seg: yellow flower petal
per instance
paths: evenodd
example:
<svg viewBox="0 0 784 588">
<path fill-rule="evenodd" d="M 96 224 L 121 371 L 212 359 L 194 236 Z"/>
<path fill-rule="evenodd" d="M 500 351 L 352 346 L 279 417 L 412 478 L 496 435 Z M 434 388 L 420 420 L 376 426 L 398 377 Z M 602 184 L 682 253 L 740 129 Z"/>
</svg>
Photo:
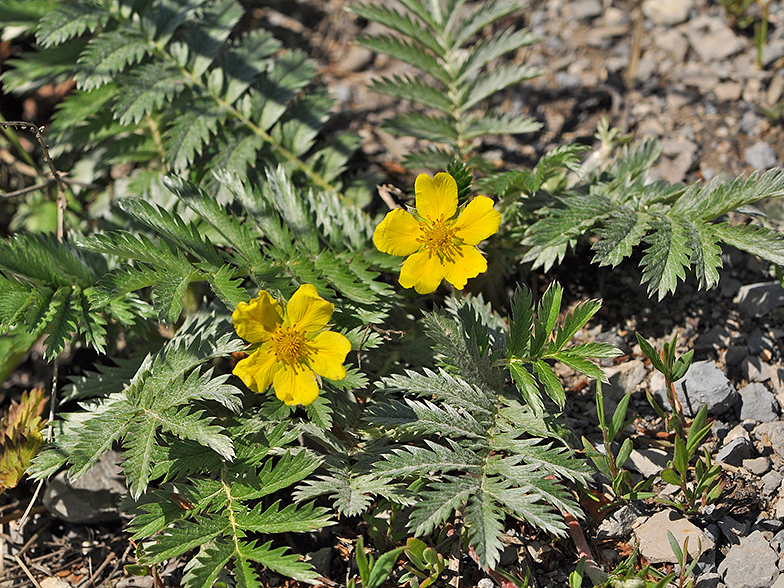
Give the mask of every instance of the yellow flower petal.
<svg viewBox="0 0 784 588">
<path fill-rule="evenodd" d="M 456 181 L 450 174 L 442 172 L 437 174 L 433 179 L 426 174 L 420 174 L 415 181 L 416 207 L 419 214 L 423 219 L 437 220 L 442 216 L 447 219 L 453 216 L 457 210 L 457 198 L 458 194 Z"/>
<path fill-rule="evenodd" d="M 437 289 L 446 273 L 445 267 L 437 256 L 431 256 L 428 252 L 425 251 L 414 254 L 407 259 L 402 266 L 399 279 L 399 283 L 405 288 L 414 288 L 418 294 L 425 294 L 433 292 Z"/>
<path fill-rule="evenodd" d="M 292 296 L 287 304 L 285 326 L 295 326 L 301 333 L 314 333 L 326 327 L 334 311 L 334 305 L 319 296 L 316 288 L 311 284 L 302 284 Z"/>
<path fill-rule="evenodd" d="M 240 302 L 232 314 L 232 318 L 237 334 L 247 341 L 254 343 L 265 341 L 274 333 L 282 321 L 283 310 L 279 303 L 267 292 L 262 290 L 257 297 L 248 303 Z"/>
<path fill-rule="evenodd" d="M 487 262 L 483 255 L 473 246 L 462 246 L 458 248 L 459 254 L 455 256 L 453 260 L 445 262 L 446 271 L 445 279 L 457 289 L 462 290 L 465 286 L 468 279 L 475 277 L 487 270 Z"/>
<path fill-rule="evenodd" d="M 315 355 L 310 358 L 309 363 L 314 372 L 323 377 L 334 380 L 341 380 L 345 378 L 346 372 L 344 362 L 351 348 L 351 344 L 347 338 L 341 334 L 331 331 L 327 331 L 319 334 L 308 343 L 315 351 Z"/>
<path fill-rule="evenodd" d="M 288 405 L 307 405 L 311 403 L 318 397 L 319 391 L 318 383 L 314 372 L 305 366 L 300 364 L 295 367 L 290 365 L 284 364 L 282 368 L 277 371 L 274 376 L 273 385 L 276 395 L 281 401 Z"/>
<path fill-rule="evenodd" d="M 373 241 L 378 251 L 397 256 L 407 256 L 413 254 L 420 248 L 421 244 L 417 239 L 421 233 L 419 224 L 411 214 L 401 209 L 395 209 L 388 213 L 382 221 L 376 228 L 373 235 Z"/>
<path fill-rule="evenodd" d="M 455 236 L 468 245 L 476 245 L 498 231 L 502 214 L 493 208 L 493 200 L 485 196 L 477 196 L 471 201 L 460 215 L 454 225 L 456 232 Z"/>
<path fill-rule="evenodd" d="M 264 348 L 260 348 L 246 358 L 238 362 L 234 368 L 233 373 L 243 381 L 246 386 L 255 392 L 261 393 L 272 384 L 273 378 L 278 366 L 275 356 L 269 349 Z"/>
</svg>

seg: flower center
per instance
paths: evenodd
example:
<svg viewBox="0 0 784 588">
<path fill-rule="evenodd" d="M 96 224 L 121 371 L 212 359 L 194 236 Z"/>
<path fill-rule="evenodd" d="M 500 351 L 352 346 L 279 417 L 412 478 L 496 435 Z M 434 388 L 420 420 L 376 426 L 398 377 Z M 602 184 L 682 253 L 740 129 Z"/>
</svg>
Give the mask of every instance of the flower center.
<svg viewBox="0 0 784 588">
<path fill-rule="evenodd" d="M 428 250 L 430 255 L 437 255 L 442 259 L 452 259 L 457 251 L 454 235 L 456 231 L 451 222 L 444 220 L 443 215 L 434 221 L 428 220 L 420 223 L 421 235 L 417 240 L 423 244 L 423 248 Z"/>
<path fill-rule="evenodd" d="M 304 335 L 293 327 L 287 327 L 285 328 L 279 328 L 272 338 L 272 348 L 277 360 L 289 364 L 299 363 L 309 354 L 310 350 Z"/>
</svg>

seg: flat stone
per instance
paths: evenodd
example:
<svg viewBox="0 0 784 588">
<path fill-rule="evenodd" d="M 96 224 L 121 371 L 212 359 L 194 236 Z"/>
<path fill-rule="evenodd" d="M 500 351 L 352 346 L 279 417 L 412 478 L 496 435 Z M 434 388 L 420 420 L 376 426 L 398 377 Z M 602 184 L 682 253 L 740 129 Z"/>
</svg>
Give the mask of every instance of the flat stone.
<svg viewBox="0 0 784 588">
<path fill-rule="evenodd" d="M 118 465 L 120 457 L 117 452 L 107 451 L 88 472 L 72 483 L 67 478 L 66 472 L 62 472 L 49 481 L 44 492 L 43 502 L 47 509 L 58 518 L 73 523 L 89 523 L 113 521 L 119 519 L 118 505 L 121 496 L 127 492 L 125 480 Z"/>
<path fill-rule="evenodd" d="M 717 100 L 724 102 L 731 102 L 739 100 L 742 94 L 743 86 L 738 83 L 730 81 L 718 83 L 714 90 Z"/>
<path fill-rule="evenodd" d="M 770 380 L 774 376 L 774 371 L 771 366 L 761 360 L 757 357 L 749 355 L 741 361 L 741 373 L 746 381 L 759 383 Z"/>
<path fill-rule="evenodd" d="M 692 0 L 645 0 L 642 5 L 642 11 L 645 17 L 652 21 L 655 25 L 669 26 L 676 25 L 685 22 L 688 18 L 693 3 Z"/>
<path fill-rule="evenodd" d="M 764 68 L 767 68 L 780 58 L 784 56 L 784 39 L 776 39 L 765 43 L 762 54 L 762 63 Z"/>
<path fill-rule="evenodd" d="M 575 0 L 567 4 L 570 18 L 578 20 L 583 20 L 592 19 L 602 15 L 603 11 L 602 3 L 598 0 Z"/>
<path fill-rule="evenodd" d="M 721 576 L 717 573 L 712 572 L 708 572 L 699 576 L 695 584 L 694 583 L 694 588 L 718 588 L 721 582 Z"/>
<path fill-rule="evenodd" d="M 732 547 L 727 553 L 725 558 L 719 565 L 718 570 L 727 588 L 768 588 L 779 578 L 779 572 L 777 568 L 778 556 L 771 547 L 761 531 L 755 531 L 747 537 L 742 538 L 740 544 Z"/>
<path fill-rule="evenodd" d="M 746 150 L 744 155 L 746 161 L 752 168 L 756 169 L 765 170 L 778 166 L 778 158 L 773 148 L 766 141 L 759 141 Z"/>
<path fill-rule="evenodd" d="M 668 530 L 672 533 L 678 543 L 682 546 L 686 538 L 689 537 L 688 552 L 693 557 L 697 557 L 699 553 L 699 544 L 701 544 L 703 554 L 715 548 L 713 541 L 697 527 L 679 514 L 673 511 L 666 510 L 655 514 L 634 530 L 638 543 L 640 552 L 651 564 L 666 563 L 676 563 L 676 558 L 671 549 L 667 534 Z"/>
<path fill-rule="evenodd" d="M 716 456 L 715 461 L 737 466 L 740 466 L 744 460 L 750 458 L 754 449 L 753 444 L 746 438 L 742 437 L 738 437 L 723 446 Z"/>
<path fill-rule="evenodd" d="M 757 317 L 766 315 L 774 309 L 779 307 L 784 306 L 784 289 L 778 281 L 752 284 L 741 287 L 734 301 L 738 306 L 741 311 L 748 315 Z"/>
<path fill-rule="evenodd" d="M 777 470 L 772 470 L 762 476 L 761 480 L 763 485 L 762 491 L 764 496 L 769 497 L 773 495 L 777 491 L 781 484 L 783 477 Z"/>
<path fill-rule="evenodd" d="M 687 30 L 687 36 L 692 48 L 704 62 L 720 61 L 742 51 L 745 47 L 744 43 L 729 27 L 726 23 L 726 19 L 720 17 L 703 14 L 690 21 Z"/>
<path fill-rule="evenodd" d="M 630 456 L 625 465 L 625 466 L 635 470 L 647 478 L 658 475 L 666 466 L 670 458 L 669 454 L 665 451 L 653 448 L 645 448 L 647 449 L 632 450 Z"/>
<path fill-rule="evenodd" d="M 740 522 L 727 515 L 723 515 L 717 522 L 719 528 L 721 532 L 727 540 L 729 544 L 735 545 L 739 545 L 742 537 L 746 535 L 748 531 L 748 525 L 742 522 Z"/>
<path fill-rule="evenodd" d="M 644 380 L 647 375 L 647 371 L 643 362 L 639 360 L 630 360 L 615 366 L 604 369 L 609 382 L 603 386 L 604 395 L 619 401 L 624 395 L 635 390 Z"/>
<path fill-rule="evenodd" d="M 624 505 L 613 512 L 604 519 L 597 530 L 597 540 L 617 539 L 628 537 L 632 532 L 634 524 L 639 517 L 638 511 L 629 505 Z"/>
<path fill-rule="evenodd" d="M 765 445 L 770 445 L 775 453 L 779 458 L 784 459 L 784 422 L 779 421 L 775 422 L 763 423 L 754 428 L 754 436 Z"/>
<path fill-rule="evenodd" d="M 714 416 L 721 415 L 733 406 L 739 398 L 737 391 L 721 370 L 710 360 L 693 362 L 685 377 L 674 384 L 674 388 L 686 416 L 695 416 L 703 405 L 707 405 L 708 414 Z M 656 391 L 656 395 L 662 400 L 664 408 L 669 409 L 664 389 Z"/>
<path fill-rule="evenodd" d="M 758 476 L 762 476 L 771 470 L 771 460 L 767 457 L 763 456 L 755 458 L 743 460 L 742 467 L 751 473 Z"/>
<path fill-rule="evenodd" d="M 660 48 L 670 53 L 675 61 L 679 63 L 684 61 L 688 48 L 688 40 L 679 30 L 672 28 L 661 34 L 657 34 L 654 38 L 654 43 Z"/>
<path fill-rule="evenodd" d="M 777 421 L 779 417 L 778 403 L 774 394 L 767 389 L 763 384 L 757 383 L 753 383 L 745 386 L 738 391 L 741 397 L 740 406 L 740 419 L 745 420 L 749 419 L 760 423 Z"/>
</svg>

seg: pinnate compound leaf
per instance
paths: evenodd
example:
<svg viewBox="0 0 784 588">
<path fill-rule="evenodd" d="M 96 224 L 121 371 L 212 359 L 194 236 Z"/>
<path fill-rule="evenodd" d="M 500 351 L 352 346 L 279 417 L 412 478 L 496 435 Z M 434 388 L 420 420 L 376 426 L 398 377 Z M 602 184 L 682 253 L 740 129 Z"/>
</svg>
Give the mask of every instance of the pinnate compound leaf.
<svg viewBox="0 0 784 588">
<path fill-rule="evenodd" d="M 260 564 L 275 572 L 302 582 L 310 582 L 317 578 L 318 574 L 309 563 L 299 561 L 301 556 L 294 554 L 285 554 L 288 548 L 282 547 L 271 549 L 271 541 L 260 545 L 254 543 L 239 542 L 239 556 L 243 558 Z"/>
<path fill-rule="evenodd" d="M 523 9 L 526 5 L 525 0 L 489 0 L 476 5 L 471 13 L 461 22 L 455 25 L 454 40 L 454 46 L 460 47 L 467 43 L 471 37 L 479 32 L 485 27 L 492 24 L 501 19 L 518 11 Z M 449 19 L 458 19 L 458 11 L 453 11 Z"/>
<path fill-rule="evenodd" d="M 113 31 L 102 34 L 93 38 L 82 53 L 78 61 L 78 68 L 75 78 L 80 89 L 87 90 L 92 90 L 114 80 L 120 72 L 133 65 L 142 61 L 146 56 L 154 51 L 155 46 L 135 28 L 124 26 Z"/>
<path fill-rule="evenodd" d="M 97 0 L 83 0 L 78 2 L 67 2 L 61 3 L 54 8 L 50 8 L 44 15 L 38 26 L 37 35 L 37 43 L 45 48 L 60 44 L 72 38 L 77 37 L 86 32 L 93 32 L 106 25 L 112 16 L 105 3 Z"/>
<path fill-rule="evenodd" d="M 542 125 L 534 119 L 524 115 L 516 116 L 504 114 L 500 115 L 493 113 L 482 112 L 478 115 L 468 118 L 463 135 L 465 139 L 472 139 L 486 135 L 501 134 L 522 134 L 536 132 Z"/>
<path fill-rule="evenodd" d="M 537 38 L 527 30 L 515 30 L 510 28 L 483 41 L 479 42 L 472 47 L 465 61 L 460 68 L 455 81 L 459 84 L 466 83 L 474 73 L 486 66 L 492 61 L 501 56 L 536 42 Z"/>
<path fill-rule="evenodd" d="M 200 549 L 198 554 L 186 565 L 186 572 L 183 578 L 184 585 L 196 588 L 211 588 L 220 574 L 236 554 L 234 544 L 217 541 L 210 541 Z"/>
<path fill-rule="evenodd" d="M 174 525 L 166 529 L 163 534 L 155 536 L 154 542 L 145 546 L 145 555 L 151 563 L 159 563 L 171 558 L 176 557 L 190 550 L 206 544 L 216 537 L 225 532 L 229 522 L 222 518 L 214 518 L 208 515 L 202 515 L 198 521 L 180 520 Z"/>
<path fill-rule="evenodd" d="M 354 4 L 350 10 L 362 18 L 374 21 L 414 40 L 436 54 L 443 57 L 445 48 L 427 27 L 423 27 L 421 22 L 417 22 L 407 14 L 402 14 L 393 8 L 378 4 Z"/>
<path fill-rule="evenodd" d="M 220 125 L 225 121 L 228 114 L 224 107 L 211 100 L 204 98 L 190 102 L 187 110 L 178 116 L 171 127 L 167 130 L 164 140 L 167 160 L 173 170 L 177 172 L 185 171 L 204 151 L 212 136 L 217 132 Z"/>
<path fill-rule="evenodd" d="M 643 240 L 650 245 L 645 251 L 641 264 L 643 271 L 642 283 L 647 283 L 649 295 L 656 291 L 659 301 L 669 292 L 675 292 L 679 280 L 685 280 L 685 271 L 688 266 L 691 253 L 687 246 L 687 238 L 686 231 L 681 223 L 665 218 L 651 220 L 651 227 L 655 230 Z"/>
<path fill-rule="evenodd" d="M 297 506 L 293 504 L 280 508 L 280 501 L 276 501 L 266 508 L 261 503 L 248 512 L 237 514 L 235 519 L 238 525 L 245 530 L 264 533 L 310 532 L 334 524 L 326 508 L 314 507 L 313 503 L 309 503 L 303 506 Z"/>
<path fill-rule="evenodd" d="M 650 228 L 650 219 L 647 214 L 637 212 L 621 207 L 611 213 L 604 223 L 603 227 L 595 231 L 600 238 L 592 247 L 596 253 L 592 261 L 602 266 L 608 265 L 615 267 L 624 259 L 630 256 L 634 247 L 638 246 Z"/>
<path fill-rule="evenodd" d="M 419 43 L 401 38 L 388 35 L 363 36 L 357 41 L 361 46 L 376 52 L 383 53 L 410 65 L 431 75 L 444 85 L 448 85 L 450 81 L 448 74 L 439 60 L 429 52 L 423 51 Z"/>
<path fill-rule="evenodd" d="M 715 232 L 725 243 L 779 265 L 784 265 L 784 239 L 780 232 L 753 224 L 745 225 L 730 225 L 726 222 L 713 226 Z"/>
<path fill-rule="evenodd" d="M 468 528 L 469 542 L 475 549 L 481 565 L 487 568 L 494 569 L 497 565 L 504 545 L 501 541 L 504 529 L 504 513 L 494 499 L 494 492 L 500 483 L 485 479 L 484 488 L 480 489 L 473 493 L 466 506 L 464 515 Z"/>
<path fill-rule="evenodd" d="M 115 116 L 122 125 L 138 124 L 146 115 L 150 115 L 170 103 L 186 89 L 186 81 L 182 76 L 180 70 L 172 64 L 153 61 L 134 69 L 131 74 L 123 79 L 123 85 L 112 107 Z"/>
<path fill-rule="evenodd" d="M 458 140 L 458 132 L 453 123 L 446 119 L 441 117 L 418 113 L 406 113 L 408 114 L 397 115 L 385 121 L 383 127 L 394 133 L 406 135 L 422 139 L 451 144 Z"/>
</svg>

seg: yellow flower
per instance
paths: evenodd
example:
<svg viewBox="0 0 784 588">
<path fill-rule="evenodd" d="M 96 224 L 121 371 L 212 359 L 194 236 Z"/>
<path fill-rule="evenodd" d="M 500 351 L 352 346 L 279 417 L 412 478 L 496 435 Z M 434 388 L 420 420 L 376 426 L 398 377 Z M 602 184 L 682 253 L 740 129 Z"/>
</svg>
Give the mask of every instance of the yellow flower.
<svg viewBox="0 0 784 588">
<path fill-rule="evenodd" d="M 303 284 L 292 296 L 284 307 L 267 292 L 262 290 L 250 303 L 241 302 L 231 316 L 238 336 L 257 346 L 248 357 L 238 362 L 233 371 L 252 391 L 262 392 L 272 384 L 278 398 L 287 405 L 309 405 L 319 396 L 319 385 L 316 374 L 332 380 L 345 379 L 346 371 L 343 363 L 352 346 L 347 338 L 340 334 L 325 329 L 334 311 L 334 305 L 320 297 L 312 284 Z"/>
<path fill-rule="evenodd" d="M 468 279 L 474 277 L 487 270 L 487 261 L 475 246 L 499 230 L 501 214 L 493 208 L 493 200 L 484 196 L 477 196 L 458 214 L 458 193 L 456 181 L 450 174 L 441 172 L 433 178 L 421 173 L 415 181 L 416 207 L 415 215 L 400 209 L 390 211 L 374 231 L 373 242 L 379 250 L 392 255 L 408 257 L 402 265 L 399 282 L 405 288 L 414 288 L 420 295 L 435 291 L 444 278 L 457 289 L 464 288 Z"/>
</svg>

